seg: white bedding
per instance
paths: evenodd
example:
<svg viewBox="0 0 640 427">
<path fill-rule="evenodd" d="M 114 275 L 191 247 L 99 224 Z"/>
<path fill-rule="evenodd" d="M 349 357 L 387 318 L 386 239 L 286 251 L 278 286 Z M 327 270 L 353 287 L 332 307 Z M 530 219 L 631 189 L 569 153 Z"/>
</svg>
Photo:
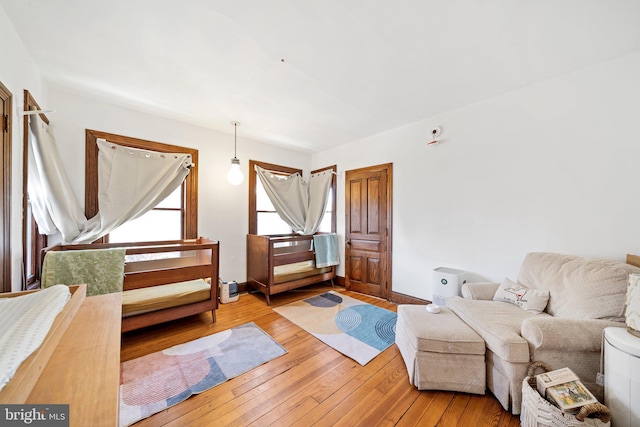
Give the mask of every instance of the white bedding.
<svg viewBox="0 0 640 427">
<path fill-rule="evenodd" d="M 62 310 L 64 306 L 69 300 L 71 295 L 68 287 L 64 285 L 56 285 L 44 290 L 21 296 L 8 298 L 0 298 L 0 324 L 6 329 L 0 332 L 0 391 L 11 380 L 21 363 L 35 351 L 43 342 L 56 317 Z"/>
</svg>

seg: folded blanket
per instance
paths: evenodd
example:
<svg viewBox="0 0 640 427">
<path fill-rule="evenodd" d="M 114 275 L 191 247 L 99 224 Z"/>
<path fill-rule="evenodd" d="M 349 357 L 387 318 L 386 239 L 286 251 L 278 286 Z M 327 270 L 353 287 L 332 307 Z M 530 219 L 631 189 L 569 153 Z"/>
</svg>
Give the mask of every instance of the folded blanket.
<svg viewBox="0 0 640 427">
<path fill-rule="evenodd" d="M 67 286 L 55 286 L 48 289 L 21 296 L 14 297 L 0 298 L 0 322 L 3 326 L 0 335 L 0 390 L 12 379 L 20 365 L 42 344 L 56 317 L 60 313 L 71 296 Z"/>
<path fill-rule="evenodd" d="M 313 236 L 313 241 L 316 260 L 316 268 L 338 265 L 340 261 L 339 258 L 338 243 L 337 234 L 332 233 L 330 234 L 318 234 Z"/>
<path fill-rule="evenodd" d="M 87 296 L 117 292 L 121 292 L 123 288 L 125 256 L 125 248 L 72 250 L 68 251 L 50 251 L 46 253 L 43 263 L 41 286 L 44 288 L 58 284 L 70 285 L 87 283 Z"/>
</svg>

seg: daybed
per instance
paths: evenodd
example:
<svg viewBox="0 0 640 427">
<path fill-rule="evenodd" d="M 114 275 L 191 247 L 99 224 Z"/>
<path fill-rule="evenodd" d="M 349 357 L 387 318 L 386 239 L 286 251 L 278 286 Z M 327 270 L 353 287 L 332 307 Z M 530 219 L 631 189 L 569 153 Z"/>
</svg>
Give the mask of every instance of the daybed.
<svg viewBox="0 0 640 427">
<path fill-rule="evenodd" d="M 602 399 L 602 388 L 596 384 L 596 376 L 599 371 L 604 327 L 624 327 L 624 309 L 629 273 L 640 273 L 640 268 L 620 262 L 549 253 L 530 253 L 525 257 L 515 283 L 507 279 L 502 283 L 468 283 L 462 286 L 463 297 L 448 298 L 448 307 L 461 319 L 483 338 L 486 344 L 486 374 L 487 386 L 498 399 L 504 408 L 517 415 L 521 409 L 521 387 L 528 367 L 532 361 L 546 362 L 553 370 L 569 366 L 596 396 Z M 531 308 L 530 304 L 548 293 L 549 299 L 543 312 L 535 314 L 520 307 Z M 493 299 L 505 291 L 516 296 L 512 303 Z"/>
<path fill-rule="evenodd" d="M 335 266 L 317 268 L 315 261 L 316 257 L 312 244 L 314 236 L 288 235 L 261 235 L 247 234 L 247 283 L 254 288 L 264 294 L 268 305 L 270 305 L 270 296 L 279 293 L 308 285 L 326 281 L 332 281 L 335 277 Z"/>
<path fill-rule="evenodd" d="M 76 245 L 57 245 L 45 249 L 44 264 L 47 264 L 46 255 L 52 252 L 80 251 L 87 253 L 108 250 L 124 250 L 124 277 L 122 287 L 122 332 L 123 332 L 204 312 L 211 311 L 214 323 L 217 303 L 219 260 L 219 243 L 202 237 L 197 239 L 155 242 L 146 242 Z M 92 278 L 86 280 L 92 288 L 91 282 L 95 280 L 98 286 L 100 281 Z M 48 274 L 43 270 L 43 278 Z"/>
</svg>

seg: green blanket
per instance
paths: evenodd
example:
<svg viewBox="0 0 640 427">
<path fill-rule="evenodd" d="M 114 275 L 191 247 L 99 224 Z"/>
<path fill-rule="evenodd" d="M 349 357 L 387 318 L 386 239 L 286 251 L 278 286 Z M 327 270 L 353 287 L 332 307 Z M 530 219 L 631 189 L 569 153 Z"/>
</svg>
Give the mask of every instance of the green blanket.
<svg viewBox="0 0 640 427">
<path fill-rule="evenodd" d="M 70 285 L 87 283 L 87 296 L 118 292 L 123 290 L 125 249 L 121 248 L 113 249 L 92 249 L 86 250 L 52 251 L 47 252 L 44 259 L 41 281 L 42 289 L 58 284 Z"/>
</svg>

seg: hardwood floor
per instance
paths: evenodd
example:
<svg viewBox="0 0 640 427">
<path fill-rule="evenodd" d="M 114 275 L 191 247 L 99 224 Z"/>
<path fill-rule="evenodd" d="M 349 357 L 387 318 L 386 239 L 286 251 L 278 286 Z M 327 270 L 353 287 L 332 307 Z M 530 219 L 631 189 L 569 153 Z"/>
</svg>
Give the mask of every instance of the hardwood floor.
<svg viewBox="0 0 640 427">
<path fill-rule="evenodd" d="M 271 308 L 314 295 L 332 288 L 319 285 L 272 296 L 272 307 L 267 306 L 262 294 L 242 294 L 238 302 L 221 305 L 217 312 L 217 323 L 211 323 L 211 313 L 204 314 L 123 334 L 121 360 L 125 361 L 252 321 L 285 347 L 289 353 L 137 423 L 135 427 L 164 425 L 173 426 L 344 426 L 349 425 L 372 426 L 483 426 L 514 427 L 520 425 L 518 418 L 504 410 L 490 392 L 483 396 L 441 391 L 419 391 L 409 383 L 406 368 L 397 347 L 393 345 L 363 367 L 326 345 L 275 312 Z M 346 291 L 342 288 L 333 288 L 348 295 L 396 312 L 396 305 L 379 299 Z"/>
</svg>

